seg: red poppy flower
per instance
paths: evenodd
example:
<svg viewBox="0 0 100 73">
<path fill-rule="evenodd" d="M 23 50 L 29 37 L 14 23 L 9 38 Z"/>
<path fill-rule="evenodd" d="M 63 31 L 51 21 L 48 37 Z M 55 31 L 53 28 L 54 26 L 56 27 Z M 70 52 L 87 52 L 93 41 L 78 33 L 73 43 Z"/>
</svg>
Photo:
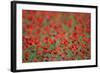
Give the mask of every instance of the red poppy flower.
<svg viewBox="0 0 100 73">
<path fill-rule="evenodd" d="M 34 42 L 36 44 L 40 44 L 40 41 L 37 39 L 35 39 Z"/>
<path fill-rule="evenodd" d="M 78 48 L 79 47 L 75 44 L 73 44 L 70 49 L 73 51 L 76 51 Z"/>
<path fill-rule="evenodd" d="M 70 36 L 71 39 L 76 40 L 77 40 L 79 36 L 78 35 L 76 32 L 73 32 Z"/>
<path fill-rule="evenodd" d="M 55 37 L 55 39 L 59 39 L 64 37 L 66 36 L 62 33 L 60 34 L 58 33 Z"/>
<path fill-rule="evenodd" d="M 41 47 L 45 50 L 42 51 L 46 52 L 48 50 L 48 46 L 45 46 Z"/>
<path fill-rule="evenodd" d="M 56 23 L 52 22 L 50 23 L 50 27 L 54 29 L 56 25 Z"/>
<path fill-rule="evenodd" d="M 62 59 L 63 58 L 66 56 L 63 52 L 61 55 Z"/>
<path fill-rule="evenodd" d="M 43 19 L 44 18 L 41 17 L 37 18 L 38 23 L 41 24 L 42 24 L 43 20 Z"/>
<path fill-rule="evenodd" d="M 55 43 L 55 40 L 51 39 L 48 39 L 48 42 L 51 44 Z"/>
<path fill-rule="evenodd" d="M 38 62 L 38 60 L 39 59 L 35 58 L 34 57 L 33 62 Z"/>
<path fill-rule="evenodd" d="M 27 59 L 30 55 L 30 53 L 29 52 L 25 52 L 25 54 L 24 54 Z"/>
<path fill-rule="evenodd" d="M 43 29 L 49 33 L 50 32 L 50 28 L 51 27 L 47 26 Z"/>
<path fill-rule="evenodd" d="M 68 27 L 71 27 L 73 23 L 73 20 L 71 19 L 70 18 L 67 22 Z"/>
<path fill-rule="evenodd" d="M 27 15 L 28 20 L 32 21 L 31 20 L 33 19 L 33 15 L 29 15 L 28 17 Z"/>
<path fill-rule="evenodd" d="M 41 56 L 43 53 L 43 52 L 38 50 L 37 53 L 37 54 Z"/>
<path fill-rule="evenodd" d="M 91 29 L 90 31 L 90 28 L 86 28 L 88 29 L 84 30 L 88 33 L 90 33 Z"/>
<path fill-rule="evenodd" d="M 60 42 L 66 46 L 68 45 L 68 40 L 66 39 L 65 39 Z"/>
<path fill-rule="evenodd" d="M 85 49 L 86 49 L 86 44 L 81 44 L 82 48 Z"/>
<path fill-rule="evenodd" d="M 23 26 L 23 32 L 27 32 L 27 27 L 25 23 Z"/>
<path fill-rule="evenodd" d="M 32 40 L 30 40 L 29 43 L 30 45 L 34 45 L 36 43 Z"/>
<path fill-rule="evenodd" d="M 48 61 L 48 59 L 49 58 L 45 57 L 44 56 L 43 61 Z"/>
<path fill-rule="evenodd" d="M 83 37 L 83 41 L 88 42 L 86 43 L 90 43 L 90 38 Z"/>
<path fill-rule="evenodd" d="M 82 27 L 80 25 L 76 25 L 78 26 L 75 26 L 75 31 L 78 33 L 82 33 Z"/>
</svg>

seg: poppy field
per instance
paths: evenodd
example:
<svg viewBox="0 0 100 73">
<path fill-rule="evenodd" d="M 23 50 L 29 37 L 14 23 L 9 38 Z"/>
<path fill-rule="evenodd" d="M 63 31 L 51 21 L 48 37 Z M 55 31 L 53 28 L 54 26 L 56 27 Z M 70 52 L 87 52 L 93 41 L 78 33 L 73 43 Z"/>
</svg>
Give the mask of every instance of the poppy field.
<svg viewBox="0 0 100 73">
<path fill-rule="evenodd" d="M 80 60 L 86 60 L 91 59 L 91 14 L 89 13 L 71 12 L 62 12 L 50 11 L 46 11 L 28 10 L 22 10 L 22 61 L 23 63 L 34 62 L 44 62 L 59 61 L 63 61 Z"/>
</svg>

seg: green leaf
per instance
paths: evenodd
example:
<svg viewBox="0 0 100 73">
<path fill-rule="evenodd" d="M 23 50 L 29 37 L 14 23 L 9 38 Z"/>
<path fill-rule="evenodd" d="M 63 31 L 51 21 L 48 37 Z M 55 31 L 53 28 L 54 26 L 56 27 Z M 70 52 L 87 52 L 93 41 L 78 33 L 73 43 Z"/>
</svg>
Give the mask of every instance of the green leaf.
<svg viewBox="0 0 100 73">
<path fill-rule="evenodd" d="M 81 52 L 79 51 L 83 48 L 80 46 L 79 46 L 78 51 Z"/>
<path fill-rule="evenodd" d="M 56 43 L 52 44 L 51 44 L 49 48 L 49 50 L 54 50 L 56 45 Z"/>
<path fill-rule="evenodd" d="M 43 42 L 42 41 L 42 46 L 46 46 L 47 44 Z"/>
<path fill-rule="evenodd" d="M 83 44 L 87 44 L 87 42 L 83 41 L 80 42 Z"/>
<path fill-rule="evenodd" d="M 69 57 L 73 57 L 73 52 L 69 49 L 65 52 L 67 52 L 67 56 Z"/>
<path fill-rule="evenodd" d="M 43 48 L 38 48 L 38 50 L 43 51 Z"/>
<path fill-rule="evenodd" d="M 71 46 L 73 44 L 71 40 L 69 42 L 69 46 Z"/>
<path fill-rule="evenodd" d="M 62 45 L 59 46 L 62 48 L 66 47 L 62 44 Z"/>
<path fill-rule="evenodd" d="M 28 33 L 24 31 L 23 31 L 22 35 L 26 35 Z"/>
<path fill-rule="evenodd" d="M 35 53 L 30 53 L 30 57 L 29 58 L 31 62 L 36 56 L 36 51 L 33 52 Z"/>
<path fill-rule="evenodd" d="M 81 60 L 81 58 L 78 54 L 76 57 L 77 60 Z"/>
<path fill-rule="evenodd" d="M 51 29 L 51 33 L 52 35 L 56 35 L 58 33 L 53 29 Z"/>
<path fill-rule="evenodd" d="M 43 57 L 39 55 L 36 57 L 39 61 L 41 61 Z"/>
<path fill-rule="evenodd" d="M 43 22 L 44 27 L 45 26 L 48 26 L 49 24 L 49 22 L 46 18 Z"/>
<path fill-rule="evenodd" d="M 25 57 L 24 52 L 22 52 L 22 59 L 26 58 Z"/>
<path fill-rule="evenodd" d="M 61 56 L 57 55 L 56 54 L 56 58 L 59 62 L 59 60 L 62 60 Z"/>
<path fill-rule="evenodd" d="M 30 24 L 32 22 L 30 20 L 26 19 L 24 19 L 23 22 L 23 24 Z"/>
<path fill-rule="evenodd" d="M 72 19 L 73 23 L 71 29 L 73 33 L 75 27 L 77 24 L 77 22 L 74 16 L 72 15 L 71 14 L 70 19 Z"/>
<path fill-rule="evenodd" d="M 46 57 L 51 57 L 52 55 L 48 53 L 43 55 Z"/>
<path fill-rule="evenodd" d="M 36 51 L 37 45 L 31 45 L 28 49 L 31 51 Z"/>
<path fill-rule="evenodd" d="M 90 38 L 91 35 L 90 34 L 85 32 L 86 37 L 89 38 Z"/>
<path fill-rule="evenodd" d="M 60 40 L 57 40 L 56 42 L 56 46 L 60 44 Z"/>
<path fill-rule="evenodd" d="M 65 29 L 68 33 L 69 29 L 68 26 L 64 24 L 63 25 L 64 31 Z"/>
<path fill-rule="evenodd" d="M 82 41 L 83 37 L 81 36 L 79 36 L 79 40 Z"/>
<path fill-rule="evenodd" d="M 31 45 L 29 48 L 29 49 L 38 47 L 35 45 Z"/>
</svg>

